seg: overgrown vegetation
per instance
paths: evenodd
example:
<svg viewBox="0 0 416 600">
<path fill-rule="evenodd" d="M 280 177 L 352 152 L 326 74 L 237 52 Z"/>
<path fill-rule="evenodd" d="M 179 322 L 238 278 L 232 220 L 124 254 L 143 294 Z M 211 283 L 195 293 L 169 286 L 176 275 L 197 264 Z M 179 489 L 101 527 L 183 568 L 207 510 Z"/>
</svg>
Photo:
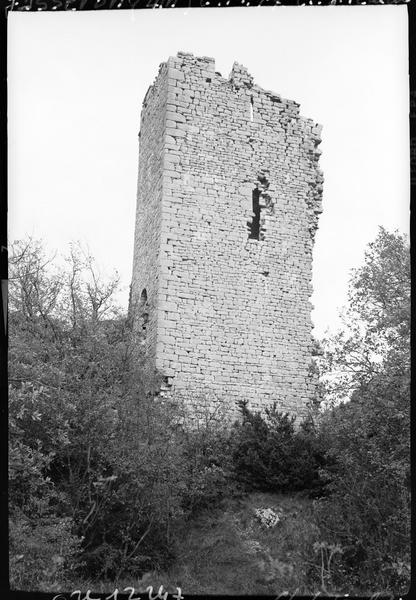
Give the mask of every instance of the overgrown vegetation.
<svg viewBox="0 0 416 600">
<path fill-rule="evenodd" d="M 145 365 L 133 361 L 130 331 L 127 318 L 116 309 L 113 300 L 118 281 L 102 282 L 91 258 L 76 247 L 72 248 L 65 266 L 55 271 L 39 244 L 30 241 L 15 244 L 11 264 L 10 316 L 10 405 L 10 488 L 11 581 L 18 588 L 50 588 L 65 583 L 64 573 L 70 578 L 88 576 L 112 579 L 132 572 L 136 574 L 169 565 L 175 526 L 189 514 L 231 492 L 233 486 L 227 471 L 227 451 L 220 446 L 228 440 L 215 425 L 209 424 L 197 435 L 179 426 L 175 407 L 155 402 L 154 394 L 160 383 L 156 374 L 148 372 Z"/>
<path fill-rule="evenodd" d="M 408 243 L 403 236 L 380 229 L 377 240 L 369 246 L 364 265 L 353 274 L 344 331 L 323 342 L 324 355 L 318 360 L 324 388 L 319 411 L 316 406 L 308 419 L 297 428 L 292 418 L 272 406 L 262 415 L 251 412 L 244 398 L 240 403 L 241 419 L 228 429 L 212 418 L 195 430 L 182 425 L 178 406 L 157 400 L 160 381 L 134 352 L 128 318 L 116 306 L 117 277 L 103 282 L 90 256 L 74 245 L 64 265 L 57 269 L 36 241 L 17 242 L 12 248 L 9 309 L 10 553 L 12 586 L 21 589 L 62 589 L 78 581 L 118 581 L 124 578 L 146 578 L 146 573 L 164 573 L 188 581 L 193 593 L 222 592 L 206 579 L 199 584 L 193 577 L 210 578 L 197 567 L 191 532 L 212 515 L 226 514 L 215 534 L 231 566 L 244 553 L 246 568 L 233 571 L 223 593 L 242 593 L 245 585 L 234 578 L 252 575 L 247 593 L 267 593 L 300 585 L 301 593 L 405 592 L 410 577 L 409 388 L 410 283 Z M 249 508 L 240 509 L 254 493 L 287 498 L 282 518 L 290 520 L 266 533 L 255 527 Z M 303 516 L 290 516 L 290 504 L 302 506 Z M 258 547 L 269 556 L 258 561 Z M 186 574 L 179 566 L 187 554 Z M 202 527 L 207 545 L 212 536 Z M 281 537 L 286 528 L 288 535 L 283 545 Z"/>
<path fill-rule="evenodd" d="M 355 271 L 351 281 L 344 331 L 325 342 L 326 353 L 321 367 L 326 376 L 327 389 L 326 401 L 335 403 L 349 395 L 350 401 L 323 413 L 320 420 L 320 428 L 328 456 L 334 460 L 331 470 L 321 474 L 327 481 L 330 494 L 317 505 L 316 514 L 321 533 L 321 542 L 326 548 L 335 543 L 341 547 L 328 568 L 327 554 L 322 558 L 326 574 L 326 584 L 348 592 L 375 589 L 384 591 L 405 590 L 410 580 L 410 262 L 408 242 L 404 236 L 380 228 L 377 238 L 367 249 L 363 266 Z"/>
</svg>

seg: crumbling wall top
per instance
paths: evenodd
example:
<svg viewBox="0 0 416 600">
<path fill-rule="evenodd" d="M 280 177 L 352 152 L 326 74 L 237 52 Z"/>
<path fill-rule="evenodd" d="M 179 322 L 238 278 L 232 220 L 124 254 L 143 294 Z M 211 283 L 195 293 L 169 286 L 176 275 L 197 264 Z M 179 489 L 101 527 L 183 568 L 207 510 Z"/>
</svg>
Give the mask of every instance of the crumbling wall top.
<svg viewBox="0 0 416 600">
<path fill-rule="evenodd" d="M 249 88 L 253 87 L 254 81 L 253 76 L 248 72 L 247 68 L 240 64 L 236 62 L 234 62 L 229 78 L 230 82 L 236 86 L 240 86 L 244 85 Z"/>
<path fill-rule="evenodd" d="M 219 72 L 215 71 L 215 59 L 207 56 L 198 57 L 189 52 L 179 51 L 176 56 L 171 56 L 166 63 L 161 63 L 171 68 L 179 70 L 195 67 L 201 69 L 205 72 L 210 72 L 210 76 L 212 75 L 218 83 L 231 85 L 235 89 L 244 89 L 263 94 L 268 97 L 273 101 L 284 105 L 295 114 L 299 113 L 300 104 L 292 100 L 283 98 L 277 93 L 271 90 L 266 90 L 254 82 L 254 78 L 245 66 L 235 61 L 228 78 L 222 76 Z"/>
</svg>

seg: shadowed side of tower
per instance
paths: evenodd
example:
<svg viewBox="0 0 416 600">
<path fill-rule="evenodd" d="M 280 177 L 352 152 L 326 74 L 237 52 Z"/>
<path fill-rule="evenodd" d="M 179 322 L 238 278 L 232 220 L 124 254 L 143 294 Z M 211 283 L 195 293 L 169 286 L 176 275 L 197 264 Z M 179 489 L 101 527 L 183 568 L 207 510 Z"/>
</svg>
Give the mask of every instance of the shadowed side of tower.
<svg viewBox="0 0 416 600">
<path fill-rule="evenodd" d="M 245 68 L 235 63 L 228 79 L 215 72 L 214 59 L 179 53 L 161 65 L 157 78 L 146 94 L 141 117 L 137 212 L 130 308 L 138 340 L 148 359 L 166 378 L 170 395 L 184 402 L 195 416 L 219 408 L 231 418 L 236 415 L 236 401 L 247 399 L 251 408 L 261 409 L 274 402 L 282 409 L 302 417 L 316 385 L 309 371 L 312 349 L 310 305 L 313 243 L 321 206 L 323 176 L 318 166 L 321 126 L 299 115 L 299 105 L 257 86 Z"/>
</svg>

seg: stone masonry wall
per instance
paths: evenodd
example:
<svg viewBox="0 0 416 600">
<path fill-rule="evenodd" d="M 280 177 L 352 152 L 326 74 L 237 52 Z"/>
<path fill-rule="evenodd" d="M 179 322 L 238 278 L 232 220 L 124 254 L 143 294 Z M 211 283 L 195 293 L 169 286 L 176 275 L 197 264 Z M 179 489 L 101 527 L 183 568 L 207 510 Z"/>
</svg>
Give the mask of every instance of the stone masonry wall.
<svg viewBox="0 0 416 600">
<path fill-rule="evenodd" d="M 144 100 L 140 138 L 139 184 L 132 295 L 136 302 L 145 287 L 149 298 L 149 323 L 145 332 L 147 350 L 156 367 L 166 376 L 170 395 L 183 401 L 198 415 L 208 408 L 236 416 L 236 400 L 247 399 L 251 408 L 260 409 L 275 401 L 281 409 L 302 417 L 314 391 L 314 382 L 309 373 L 312 349 L 310 305 L 313 243 L 321 206 L 323 176 L 318 167 L 321 126 L 299 115 L 299 105 L 258 86 L 244 67 L 235 63 L 228 80 L 216 72 L 214 59 L 180 53 L 161 65 L 159 75 Z M 140 322 L 140 309 L 134 313 Z"/>
<path fill-rule="evenodd" d="M 162 191 L 165 142 L 165 130 L 167 95 L 167 64 L 161 64 L 155 84 L 149 88 L 143 103 L 139 137 L 140 145 L 135 237 L 134 246 L 133 271 L 129 308 L 137 338 L 137 343 L 145 353 L 148 361 L 153 364 L 156 359 L 156 343 L 158 328 L 158 288 L 161 274 L 159 260 L 162 226 Z"/>
</svg>

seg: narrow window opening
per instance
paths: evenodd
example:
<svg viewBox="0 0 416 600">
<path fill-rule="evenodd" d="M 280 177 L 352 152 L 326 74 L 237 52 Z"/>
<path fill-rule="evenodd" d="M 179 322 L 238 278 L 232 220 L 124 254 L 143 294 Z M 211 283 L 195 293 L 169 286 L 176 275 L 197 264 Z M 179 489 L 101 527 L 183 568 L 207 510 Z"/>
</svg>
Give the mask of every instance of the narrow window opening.
<svg viewBox="0 0 416 600">
<path fill-rule="evenodd" d="M 254 215 L 252 219 L 249 223 L 250 229 L 249 239 L 253 239 L 260 240 L 260 211 L 261 213 L 260 204 L 260 190 L 256 188 L 253 190 L 252 197 L 252 211 Z"/>
<path fill-rule="evenodd" d="M 148 304 L 147 292 L 146 289 L 143 289 L 141 294 L 140 301 L 139 313 L 140 323 L 140 327 L 141 331 L 144 336 L 146 335 L 147 327 L 149 319 Z"/>
<path fill-rule="evenodd" d="M 144 312 L 142 316 L 142 331 L 145 333 L 147 329 L 148 320 L 149 316 L 147 312 Z"/>
<path fill-rule="evenodd" d="M 250 121 L 253 122 L 254 118 L 254 105 L 253 96 L 251 96 L 250 99 Z"/>
</svg>

